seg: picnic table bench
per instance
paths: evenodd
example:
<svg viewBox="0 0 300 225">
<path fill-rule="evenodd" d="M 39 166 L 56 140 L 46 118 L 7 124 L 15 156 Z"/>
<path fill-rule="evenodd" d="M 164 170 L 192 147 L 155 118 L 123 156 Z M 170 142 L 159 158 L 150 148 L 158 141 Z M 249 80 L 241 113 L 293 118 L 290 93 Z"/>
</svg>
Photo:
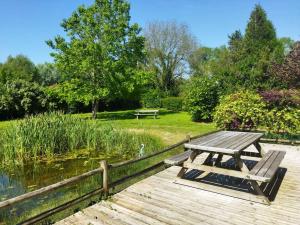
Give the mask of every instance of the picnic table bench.
<svg viewBox="0 0 300 225">
<path fill-rule="evenodd" d="M 136 110 L 134 115 L 135 115 L 138 120 L 139 118 L 139 116 L 146 116 L 150 115 L 155 117 L 154 118 L 155 120 L 159 113 L 159 110 Z"/>
<path fill-rule="evenodd" d="M 279 166 L 285 155 L 285 151 L 279 151 L 271 150 L 265 153 L 257 141 L 264 135 L 260 133 L 242 132 L 224 131 L 220 131 L 191 141 L 183 145 L 187 150 L 185 152 L 165 160 L 165 163 L 171 165 L 178 165 L 182 167 L 177 176 L 182 178 L 188 169 L 194 169 L 204 171 L 199 178 L 203 178 L 210 173 L 222 174 L 248 180 L 256 194 L 262 199 L 262 203 L 267 204 L 271 204 L 263 192 L 258 182 L 267 183 L 271 182 Z M 224 155 L 232 156 L 235 161 L 238 171 L 232 169 L 221 167 L 220 164 Z M 241 158 L 242 155 L 253 156 L 261 158 L 254 167 L 250 170 Z M 208 155 L 202 164 L 196 163 L 194 161 L 197 156 L 204 153 L 208 154 Z M 257 153 L 248 152 L 244 150 L 252 144 L 256 147 Z M 213 156 L 217 156 L 216 160 L 212 162 Z"/>
</svg>

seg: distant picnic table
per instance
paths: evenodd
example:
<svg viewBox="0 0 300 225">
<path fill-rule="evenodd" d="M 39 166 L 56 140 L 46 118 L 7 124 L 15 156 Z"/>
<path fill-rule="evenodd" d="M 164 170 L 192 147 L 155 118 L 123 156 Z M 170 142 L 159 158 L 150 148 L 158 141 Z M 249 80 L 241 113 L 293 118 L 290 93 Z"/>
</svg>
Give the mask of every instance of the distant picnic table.
<svg viewBox="0 0 300 225">
<path fill-rule="evenodd" d="M 258 142 L 263 135 L 262 133 L 225 131 L 221 131 L 195 139 L 183 145 L 188 150 L 181 154 L 177 155 L 165 160 L 165 163 L 172 165 L 179 165 L 183 167 L 177 175 L 180 179 L 184 176 L 188 169 L 194 169 L 204 171 L 200 176 L 200 179 L 205 177 L 210 173 L 221 174 L 244 179 L 249 181 L 253 189 L 262 201 L 261 203 L 270 204 L 263 192 L 260 186 L 257 182 L 268 183 L 272 180 L 281 162 L 285 155 L 285 151 L 277 151 L 271 150 L 266 153 L 265 154 Z M 232 156 L 239 171 L 229 168 L 225 168 L 221 166 L 223 155 L 227 155 Z M 262 159 L 250 170 L 241 158 L 242 155 L 258 157 Z M 201 163 L 195 162 L 195 158 L 201 154 L 207 154 L 206 159 Z M 256 147 L 257 153 L 249 152 L 244 150 L 252 144 Z M 216 156 L 216 160 L 212 160 L 214 156 Z"/>
<path fill-rule="evenodd" d="M 155 120 L 159 113 L 159 110 L 136 110 L 134 115 L 135 115 L 138 120 L 140 116 L 147 116 L 149 115 L 154 117 Z"/>
</svg>

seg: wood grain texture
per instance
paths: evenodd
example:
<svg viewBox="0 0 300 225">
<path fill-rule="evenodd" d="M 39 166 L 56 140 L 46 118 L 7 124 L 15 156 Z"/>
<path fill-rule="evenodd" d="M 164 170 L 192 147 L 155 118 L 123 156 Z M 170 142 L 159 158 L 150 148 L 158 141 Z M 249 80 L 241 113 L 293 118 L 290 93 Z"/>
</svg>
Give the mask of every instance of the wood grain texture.
<svg viewBox="0 0 300 225">
<path fill-rule="evenodd" d="M 246 148 L 252 144 L 258 141 L 263 135 L 262 133 L 241 132 L 229 131 L 219 131 L 219 132 L 195 139 L 189 143 L 184 144 L 185 148 L 201 150 L 208 151 L 222 152 L 226 154 L 235 154 L 235 152 L 244 150 Z"/>
<path fill-rule="evenodd" d="M 282 181 L 270 206 L 265 205 L 244 199 L 258 197 L 236 189 L 221 187 L 207 183 L 203 183 L 184 179 L 180 179 L 184 183 L 176 183 L 177 180 L 176 175 L 182 167 L 173 166 L 141 181 L 116 194 L 109 200 L 98 203 L 57 223 L 58 224 L 165 224 L 240 224 L 244 225 L 249 224 L 261 224 L 268 225 L 281 224 L 290 225 L 299 224 L 300 218 L 299 210 L 300 206 L 300 182 L 299 178 L 300 168 L 300 151 L 288 150 L 281 164 L 279 176 L 274 180 Z M 251 160 L 254 158 L 248 157 L 242 159 Z M 272 191 L 277 188 L 271 186 Z M 220 194 L 221 188 L 224 193 Z"/>
<path fill-rule="evenodd" d="M 183 163 L 183 162 L 187 160 L 192 152 L 193 151 L 190 150 L 186 151 L 180 154 L 176 155 L 164 160 L 164 164 L 165 163 L 169 165 L 179 165 Z"/>
</svg>

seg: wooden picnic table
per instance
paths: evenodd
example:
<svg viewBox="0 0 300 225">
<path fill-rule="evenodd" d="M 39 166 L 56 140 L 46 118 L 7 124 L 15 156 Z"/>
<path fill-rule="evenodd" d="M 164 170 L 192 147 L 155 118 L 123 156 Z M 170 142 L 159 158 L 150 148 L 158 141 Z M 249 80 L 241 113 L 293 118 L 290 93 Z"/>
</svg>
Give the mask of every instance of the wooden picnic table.
<svg viewBox="0 0 300 225">
<path fill-rule="evenodd" d="M 220 131 L 191 141 L 183 146 L 188 150 L 181 156 L 175 156 L 175 160 L 177 165 L 181 163 L 182 168 L 177 176 L 181 178 L 184 176 L 188 169 L 194 169 L 204 171 L 199 177 L 200 179 L 205 177 L 210 173 L 216 173 L 240 178 L 249 180 L 250 183 L 254 191 L 261 197 L 262 197 L 263 203 L 269 204 L 268 200 L 257 182 L 270 182 L 274 176 L 285 154 L 283 151 L 274 151 L 272 150 L 265 153 L 257 141 L 264 135 L 260 133 L 227 131 Z M 224 155 L 232 156 L 235 161 L 236 166 L 238 170 L 230 168 L 223 168 L 220 164 Z M 261 160 L 250 170 L 241 158 L 242 155 L 252 156 L 261 158 Z M 204 153 L 208 155 L 202 163 L 195 162 L 196 157 Z M 253 144 L 258 152 L 254 153 L 245 151 L 246 148 Z M 185 155 L 185 160 L 181 157 Z M 212 160 L 215 156 L 215 160 Z"/>
</svg>

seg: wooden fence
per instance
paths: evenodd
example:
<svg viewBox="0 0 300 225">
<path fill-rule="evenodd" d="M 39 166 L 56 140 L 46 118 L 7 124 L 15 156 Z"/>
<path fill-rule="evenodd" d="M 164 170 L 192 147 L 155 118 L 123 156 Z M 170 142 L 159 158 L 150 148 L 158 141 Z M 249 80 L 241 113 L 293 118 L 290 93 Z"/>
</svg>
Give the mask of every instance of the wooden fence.
<svg viewBox="0 0 300 225">
<path fill-rule="evenodd" d="M 5 208 L 35 197 L 54 191 L 60 188 L 65 187 L 72 184 L 78 183 L 83 180 L 94 175 L 102 175 L 102 186 L 81 196 L 56 207 L 46 211 L 27 220 L 22 222 L 21 224 L 33 224 L 43 220 L 53 215 L 71 207 L 77 204 L 94 196 L 99 195 L 105 198 L 109 195 L 109 190 L 132 179 L 143 175 L 160 167 L 164 165 L 163 160 L 147 168 L 133 174 L 128 175 L 120 178 L 113 182 L 109 182 L 109 170 L 113 169 L 120 168 L 127 166 L 132 165 L 143 160 L 150 159 L 167 152 L 180 146 L 188 142 L 193 139 L 216 132 L 218 131 L 214 131 L 212 132 L 192 137 L 189 136 L 185 139 L 158 152 L 139 158 L 119 163 L 111 164 L 110 165 L 104 160 L 100 162 L 100 167 L 94 170 L 85 173 L 62 181 L 39 189 L 4 201 L 0 202 L 0 210 Z"/>
</svg>

